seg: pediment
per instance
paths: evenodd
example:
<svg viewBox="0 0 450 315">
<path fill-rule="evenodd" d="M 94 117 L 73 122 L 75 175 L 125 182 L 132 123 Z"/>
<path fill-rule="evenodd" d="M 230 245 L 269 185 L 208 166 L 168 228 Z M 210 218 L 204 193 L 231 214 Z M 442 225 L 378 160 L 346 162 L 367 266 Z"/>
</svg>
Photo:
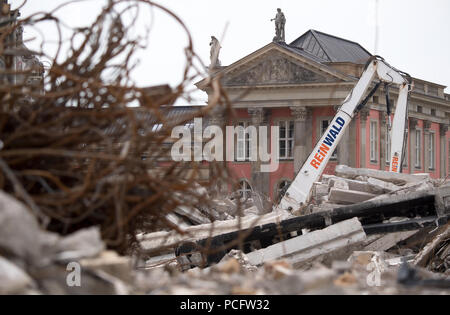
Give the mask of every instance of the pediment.
<svg viewBox="0 0 450 315">
<path fill-rule="evenodd" d="M 264 56 L 258 61 L 250 64 L 235 73 L 229 73 L 224 75 L 223 84 L 228 86 L 239 85 L 294 84 L 337 81 L 336 79 L 319 73 L 310 69 L 306 66 L 295 60 L 279 52 L 275 52 Z"/>
</svg>

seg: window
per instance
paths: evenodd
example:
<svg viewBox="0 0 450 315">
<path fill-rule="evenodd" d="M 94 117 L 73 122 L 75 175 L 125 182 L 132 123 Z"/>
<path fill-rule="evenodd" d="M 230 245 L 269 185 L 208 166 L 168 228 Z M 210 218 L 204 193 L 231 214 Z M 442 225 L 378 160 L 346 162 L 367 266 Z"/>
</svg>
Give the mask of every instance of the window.
<svg viewBox="0 0 450 315">
<path fill-rule="evenodd" d="M 409 152 L 409 146 L 407 145 L 406 144 L 405 148 L 402 159 L 403 159 L 403 165 L 402 163 L 403 168 L 406 168 L 408 166 Z"/>
<path fill-rule="evenodd" d="M 247 180 L 241 180 L 239 184 L 239 188 L 238 192 L 241 199 L 245 199 L 245 200 L 251 197 L 252 191 L 251 187 Z"/>
<path fill-rule="evenodd" d="M 436 115 L 436 109 L 431 109 L 430 111 L 430 115 L 435 117 Z"/>
<path fill-rule="evenodd" d="M 421 168 L 421 130 L 415 130 L 415 167 L 417 168 Z"/>
<path fill-rule="evenodd" d="M 330 123 L 331 123 L 331 119 L 322 119 L 320 122 L 320 138 L 321 138 L 327 129 Z M 333 153 L 330 158 L 331 159 L 337 159 L 337 151 L 336 148 L 333 152 Z"/>
<path fill-rule="evenodd" d="M 279 121 L 279 158 L 282 159 L 288 159 L 293 158 L 294 135 L 294 122 L 292 121 Z"/>
<path fill-rule="evenodd" d="M 428 89 L 428 93 L 429 95 L 438 96 L 438 88 L 435 86 L 430 86 L 429 84 Z"/>
<path fill-rule="evenodd" d="M 417 106 L 417 111 L 418 113 L 422 113 L 423 111 L 423 110 L 422 106 L 417 105 L 419 106 Z"/>
<path fill-rule="evenodd" d="M 237 137 L 237 141 L 236 160 L 239 161 L 245 161 L 249 159 L 250 155 L 250 135 L 247 129 L 245 129 L 249 126 L 248 122 L 240 122 L 239 121 L 238 126 L 244 127 L 238 129 Z"/>
<path fill-rule="evenodd" d="M 415 82 L 414 83 L 414 90 L 415 92 L 419 92 L 424 93 L 425 91 L 425 87 L 423 83 Z"/>
<path fill-rule="evenodd" d="M 370 161 L 375 162 L 377 161 L 378 153 L 378 125 L 377 121 L 371 121 L 370 124 Z"/>
<path fill-rule="evenodd" d="M 429 160 L 428 164 L 428 169 L 432 170 L 435 169 L 435 137 L 434 133 L 430 132 L 429 134 L 428 149 L 428 160 Z"/>
<path fill-rule="evenodd" d="M 386 125 L 386 136 L 385 147 L 385 151 L 386 163 L 390 163 L 391 151 L 391 143 L 389 127 L 390 126 Z"/>
<path fill-rule="evenodd" d="M 377 96 L 373 96 L 373 103 L 375 104 L 379 104 L 379 97 Z"/>
</svg>

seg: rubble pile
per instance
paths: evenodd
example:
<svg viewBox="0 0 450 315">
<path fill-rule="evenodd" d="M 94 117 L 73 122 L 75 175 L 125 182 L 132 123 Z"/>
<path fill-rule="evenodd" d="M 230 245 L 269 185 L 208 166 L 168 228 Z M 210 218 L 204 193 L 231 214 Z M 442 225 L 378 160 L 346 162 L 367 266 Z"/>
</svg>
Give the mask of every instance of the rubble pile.
<svg viewBox="0 0 450 315">
<path fill-rule="evenodd" d="M 184 228 L 191 226 L 205 224 L 217 221 L 222 221 L 231 220 L 235 218 L 240 217 L 256 215 L 260 215 L 266 213 L 265 209 L 270 209 L 270 201 L 264 196 L 262 196 L 256 192 L 252 192 L 250 198 L 243 198 L 240 194 L 235 192 L 227 195 L 212 198 L 206 189 L 202 188 L 196 188 L 196 195 L 198 199 L 193 202 L 191 206 L 180 205 L 174 209 L 174 211 L 166 215 L 166 219 L 179 227 Z"/>
<path fill-rule="evenodd" d="M 232 219 L 224 220 L 206 220 L 205 209 L 198 209 L 198 222 L 181 228 L 183 233 L 173 230 L 138 235 L 140 245 L 146 255 L 120 256 L 114 251 L 107 250 L 98 227 L 86 228 L 65 236 L 42 229 L 34 215 L 21 203 L 0 190 L 0 294 L 406 294 L 448 294 L 450 289 L 450 224 L 441 220 L 448 217 L 450 189 L 445 183 L 439 187 L 439 182 L 422 175 L 395 175 L 363 170 L 355 170 L 345 167 L 337 167 L 336 176 L 324 176 L 321 183 L 316 183 L 314 200 L 330 196 L 332 191 L 355 191 L 373 195 L 369 200 L 351 205 L 341 199 L 335 204 L 324 198 L 314 206 L 313 213 L 297 217 L 281 212 L 260 213 L 256 204 L 241 213 L 245 215 L 232 214 L 232 209 L 216 209 L 217 213 L 225 213 Z M 410 207 L 411 200 L 428 214 L 430 204 L 440 214 L 436 217 L 427 218 L 395 217 L 392 208 Z M 224 252 L 210 261 L 210 254 L 198 251 L 203 242 L 209 242 L 210 248 Z M 421 223 L 405 229 L 405 220 Z M 237 240 L 234 250 L 225 246 Z M 425 225 L 423 220 L 433 221 L 436 225 Z M 285 233 L 277 236 L 276 231 Z"/>
<path fill-rule="evenodd" d="M 338 165 L 335 171 L 336 175 L 323 175 L 321 181 L 315 183 L 312 192 L 312 201 L 305 213 L 311 213 L 328 210 L 346 205 L 354 204 L 369 200 L 374 200 L 421 191 L 425 191 L 430 190 L 443 183 L 441 181 L 432 179 L 428 174 L 411 174 L 395 173 L 369 169 L 359 169 L 353 168 L 343 165 Z"/>
<path fill-rule="evenodd" d="M 348 271 L 348 263 L 355 260 L 365 268 L 370 265 L 380 274 L 388 270 L 394 271 L 391 284 L 421 283 L 417 278 L 418 273 L 429 279 L 435 277 L 430 271 L 440 273 L 443 287 L 449 286 L 448 250 L 448 237 L 443 236 L 449 229 L 448 224 L 443 227 L 441 223 L 448 222 L 448 213 L 444 215 L 442 211 L 448 211 L 450 191 L 447 183 L 431 179 L 428 174 L 395 174 L 382 171 L 366 169 L 355 169 L 344 166 L 337 166 L 335 176 L 324 175 L 321 182 L 315 183 L 311 204 L 306 207 L 309 211 L 298 217 L 294 217 L 286 212 L 269 213 L 262 215 L 245 216 L 239 219 L 219 221 L 185 229 L 185 236 L 173 231 L 140 235 L 140 244 L 152 257 L 152 249 L 164 247 L 171 252 L 178 245 L 188 241 L 190 245 L 172 255 L 160 256 L 160 260 L 154 257 L 147 260 L 147 269 L 159 266 L 155 261 L 164 264 L 163 256 L 167 264 L 178 267 L 200 277 L 205 276 L 204 272 L 216 270 L 222 261 L 217 265 L 207 259 L 205 253 L 199 254 L 195 257 L 194 253 L 201 245 L 209 244 L 212 249 L 229 244 L 243 233 L 246 245 L 250 245 L 246 250 L 246 263 L 256 267 L 257 273 L 267 269 L 268 264 L 279 261 L 287 262 L 294 273 L 303 272 L 312 264 L 321 264 L 322 268 L 345 270 L 333 283 L 344 286 L 349 282 L 357 282 L 358 277 L 368 280 L 356 270 Z M 274 237 L 273 242 L 264 246 L 256 245 L 269 231 L 276 228 L 290 234 L 285 239 Z M 213 266 L 205 269 L 193 268 L 202 264 L 202 254 L 207 266 Z M 313 230 L 305 229 L 299 234 L 297 230 L 304 226 L 316 226 Z M 431 254 L 419 260 L 426 263 L 416 264 L 417 257 L 425 256 L 424 252 Z M 403 265 L 403 279 L 395 277 Z M 407 266 L 406 261 L 417 268 L 421 266 L 420 272 Z M 440 241 L 431 239 L 439 232 L 444 233 L 436 238 Z M 437 222 L 441 219 L 445 220 L 435 226 L 429 222 Z M 233 263 L 225 265 L 234 270 Z M 421 244 L 417 245 L 417 240 L 421 240 Z M 395 213 L 391 208 L 398 208 Z M 188 287 L 195 292 L 195 287 Z M 174 292 L 169 289 L 163 292 Z M 263 293 L 274 292 L 269 290 Z"/>
</svg>

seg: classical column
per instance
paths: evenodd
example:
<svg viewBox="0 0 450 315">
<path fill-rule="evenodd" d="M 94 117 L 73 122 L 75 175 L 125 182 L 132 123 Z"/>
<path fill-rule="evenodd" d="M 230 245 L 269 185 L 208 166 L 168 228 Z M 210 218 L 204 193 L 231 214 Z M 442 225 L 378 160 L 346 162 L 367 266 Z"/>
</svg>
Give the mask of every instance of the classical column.
<svg viewBox="0 0 450 315">
<path fill-rule="evenodd" d="M 223 158 L 222 162 L 215 162 L 218 163 L 222 163 L 224 168 L 226 165 L 226 141 L 225 124 L 226 126 L 225 117 L 223 111 L 220 107 L 216 106 L 209 114 L 204 122 L 204 126 L 218 126 L 222 129 L 223 137 L 222 141 L 223 145 Z M 210 193 L 213 197 L 226 195 L 228 192 L 228 184 L 223 181 L 218 181 L 214 179 L 218 177 L 215 175 L 216 169 L 213 163 L 208 163 L 208 171 L 209 169 L 208 177 L 210 181 L 215 183 L 211 186 Z"/>
<path fill-rule="evenodd" d="M 428 151 L 430 139 L 429 139 L 431 124 L 431 122 L 429 121 L 424 120 L 423 123 L 423 128 L 424 132 L 423 136 L 424 140 L 423 150 L 424 154 L 424 171 L 427 172 L 429 171 L 430 160 Z"/>
<path fill-rule="evenodd" d="M 446 177 L 448 173 L 447 166 L 447 160 L 446 158 L 448 149 L 446 145 L 446 133 L 448 130 L 448 125 L 446 124 L 440 124 L 439 127 L 439 131 L 440 151 L 440 171 L 439 175 L 442 179 Z"/>
<path fill-rule="evenodd" d="M 261 162 L 259 152 L 257 152 L 257 161 L 251 161 L 251 173 L 252 189 L 264 195 L 269 196 L 269 190 L 272 188 L 268 185 L 270 177 L 270 174 L 266 172 L 261 172 Z M 263 108 L 249 108 L 248 112 L 251 118 L 251 124 L 256 127 L 257 132 L 259 137 L 259 126 L 267 126 L 268 120 L 268 116 L 269 112 Z M 270 142 L 270 130 L 268 127 L 267 137 L 268 145 Z"/>
<path fill-rule="evenodd" d="M 380 170 L 384 170 L 386 166 L 386 160 L 390 159 L 390 152 L 387 152 L 386 147 L 386 145 L 388 140 L 389 134 L 387 131 L 387 126 L 386 122 L 387 114 L 386 112 L 381 111 L 379 112 L 380 130 Z"/>
<path fill-rule="evenodd" d="M 409 118 L 409 128 L 410 144 L 410 148 L 409 153 L 410 151 L 409 163 L 409 167 L 410 173 L 414 173 L 415 165 L 416 164 L 415 157 L 415 146 L 416 142 L 415 131 L 418 122 L 416 118 Z"/>
<path fill-rule="evenodd" d="M 310 120 L 310 111 L 304 106 L 293 106 L 295 107 L 290 107 L 291 113 L 294 119 L 294 169 L 295 175 L 300 170 L 303 164 L 306 160 L 310 152 L 307 145 L 307 138 L 312 137 L 312 133 L 308 131 L 307 121 Z"/>
<path fill-rule="evenodd" d="M 361 169 L 366 167 L 366 154 L 368 146 L 367 147 L 366 140 L 366 127 L 367 119 L 370 113 L 370 109 L 364 108 L 359 112 L 360 122 L 360 165 Z"/>
</svg>

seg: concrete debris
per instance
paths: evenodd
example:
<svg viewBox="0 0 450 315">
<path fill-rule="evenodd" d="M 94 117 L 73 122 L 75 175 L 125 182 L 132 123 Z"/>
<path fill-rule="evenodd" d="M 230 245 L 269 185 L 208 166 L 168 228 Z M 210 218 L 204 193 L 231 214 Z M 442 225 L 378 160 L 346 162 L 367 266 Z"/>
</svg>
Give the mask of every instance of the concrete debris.
<svg viewBox="0 0 450 315">
<path fill-rule="evenodd" d="M 323 175 L 320 182 L 315 182 L 312 192 L 312 197 L 313 207 L 309 213 L 314 213 L 321 210 L 326 211 L 336 208 L 343 205 L 355 204 L 370 200 L 380 200 L 394 196 L 407 195 L 413 192 L 425 191 L 425 192 L 434 190 L 437 187 L 438 183 L 430 178 L 429 174 L 414 174 L 394 173 L 385 171 L 359 168 L 360 169 L 353 168 L 343 165 L 338 165 L 335 170 L 336 175 Z M 450 207 L 450 197 L 448 197 L 447 207 Z M 443 199 L 441 208 L 445 208 Z M 444 195 L 450 195 L 447 191 Z"/>
<path fill-rule="evenodd" d="M 329 188 L 335 187 L 336 188 L 340 188 L 334 183 L 339 182 L 345 182 L 347 187 L 343 189 L 349 190 L 353 190 L 362 192 L 373 193 L 377 194 L 382 192 L 379 190 L 373 191 L 372 187 L 366 182 L 368 181 L 352 180 L 350 179 L 337 177 L 335 176 L 329 180 Z"/>
<path fill-rule="evenodd" d="M 240 218 L 235 218 L 231 220 L 221 221 L 217 221 L 207 224 L 197 225 L 191 226 L 185 229 L 185 235 L 181 235 L 175 231 L 165 232 L 165 231 L 143 234 L 137 236 L 137 237 L 143 250 L 150 251 L 162 247 L 175 248 L 181 242 L 189 240 L 194 241 L 232 232 L 238 229 L 247 229 L 251 227 L 255 227 L 270 223 L 275 223 L 288 218 L 286 213 L 271 213 L 259 216 L 247 216 Z"/>
<path fill-rule="evenodd" d="M 355 276 L 352 273 L 346 272 L 340 276 L 336 279 L 334 280 L 334 284 L 337 286 L 346 287 L 353 286 L 357 284 L 357 280 Z"/>
<path fill-rule="evenodd" d="M 328 201 L 335 203 L 342 204 L 353 204 L 358 203 L 374 198 L 376 195 L 369 193 L 358 191 L 347 190 L 336 188 L 331 188 L 330 191 L 328 198 Z"/>
<path fill-rule="evenodd" d="M 40 228 L 36 219 L 26 207 L 20 202 L 0 190 L 0 251 L 1 253 L 19 261 L 23 261 L 27 263 L 39 264 L 43 263 L 42 260 L 46 260 L 45 254 L 43 250 L 44 243 L 50 243 L 55 240 L 52 234 L 44 231 Z"/>
<path fill-rule="evenodd" d="M 314 183 L 311 202 L 307 207 L 310 214 L 296 217 L 286 213 L 264 213 L 264 198 L 255 195 L 246 201 L 245 208 L 238 209 L 239 200 L 219 197 L 209 200 L 211 204 L 192 207 L 178 206 L 175 212 L 165 215 L 168 220 L 182 229 L 183 234 L 173 231 L 161 231 L 137 236 L 140 246 L 147 252 L 145 257 L 125 257 L 106 249 L 97 227 L 82 229 L 67 236 L 42 231 L 33 215 L 18 201 L 0 191 L 0 294 L 223 294 L 416 294 L 449 294 L 448 280 L 450 276 L 450 225 L 436 224 L 447 219 L 450 206 L 450 185 L 437 184 L 426 175 L 393 174 L 376 170 L 352 169 L 340 165 L 335 175 L 323 175 L 321 181 Z M 209 261 L 209 254 L 199 247 L 206 240 L 211 239 L 210 250 L 216 250 L 243 232 L 245 242 L 223 249 L 217 260 Z M 73 277 L 77 264 L 81 271 L 82 286 L 67 286 L 68 277 Z M 202 197 L 208 196 L 201 187 L 196 187 Z"/>
<path fill-rule="evenodd" d="M 194 207 L 192 206 L 188 207 L 183 205 L 176 207 L 173 212 L 166 215 L 166 219 L 183 230 L 189 226 L 207 224 L 216 221 L 223 221 L 230 220 L 239 216 L 243 217 L 247 216 L 262 215 L 270 212 L 271 204 L 268 199 L 264 196 L 253 191 L 251 198 L 239 200 L 238 196 L 233 196 L 236 194 L 231 194 L 228 196 L 219 197 L 208 199 L 207 202 L 200 203 Z M 201 187 L 196 189 L 196 193 L 200 196 L 205 198 L 209 196 L 205 188 Z M 180 195 L 180 203 L 182 199 Z"/>
<path fill-rule="evenodd" d="M 323 196 L 327 196 L 329 191 L 329 188 L 328 184 L 322 183 L 318 183 L 316 182 L 314 186 L 314 195 L 317 197 L 315 198 L 319 198 Z"/>
<path fill-rule="evenodd" d="M 251 264 L 256 265 L 261 265 L 267 262 L 282 258 L 286 259 L 296 267 L 300 266 L 303 263 L 324 254 L 329 253 L 346 246 L 363 241 L 366 236 L 360 222 L 356 217 L 330 226 L 324 229 L 308 233 L 270 246 L 266 248 L 251 252 L 247 255 Z"/>
<path fill-rule="evenodd" d="M 280 261 L 265 262 L 264 266 L 266 273 L 270 275 L 276 280 L 284 277 L 293 275 L 293 268 L 291 263 L 285 260 L 278 260 Z"/>
<path fill-rule="evenodd" d="M 124 294 L 129 293 L 124 283 L 118 279 L 116 275 L 123 276 L 127 272 L 131 272 L 130 267 L 124 265 L 124 258 L 119 258 L 115 252 L 104 252 L 105 246 L 100 236 L 100 230 L 96 227 L 83 229 L 64 237 L 54 233 L 47 232 L 41 229 L 35 217 L 31 215 L 22 203 L 0 191 L 0 294 Z M 76 273 L 77 268 L 82 274 L 81 278 L 83 282 L 82 286 L 69 286 L 67 280 L 72 271 Z M 75 278 L 74 283 L 78 283 Z"/>
<path fill-rule="evenodd" d="M 34 282 L 27 273 L 17 266 L 11 262 L 4 258 L 0 256 L 0 295 L 11 294 L 18 294 L 23 293 L 30 289 L 34 286 Z"/>
<path fill-rule="evenodd" d="M 365 176 L 370 177 L 400 185 L 417 182 L 431 178 L 429 174 L 419 174 L 415 175 L 402 173 L 396 173 L 383 171 L 379 170 L 360 168 L 352 168 L 345 165 L 337 165 L 335 171 L 337 176 L 343 177 L 351 179 L 355 179 L 359 176 Z"/>
<path fill-rule="evenodd" d="M 365 250 L 372 251 L 384 251 L 388 250 L 393 247 L 398 243 L 412 236 L 418 232 L 416 231 L 407 231 L 403 232 L 400 232 L 388 234 L 383 236 L 365 247 Z"/>
<path fill-rule="evenodd" d="M 132 266 L 130 257 L 120 256 L 114 251 L 109 250 L 105 250 L 100 253 L 94 257 L 90 258 L 81 259 L 79 262 L 82 269 L 87 270 L 98 271 L 102 271 L 119 279 L 123 281 L 132 281 L 132 275 L 131 268 Z"/>
<path fill-rule="evenodd" d="M 64 262 L 77 261 L 83 258 L 94 257 L 101 253 L 105 249 L 105 245 L 101 239 L 100 230 L 98 227 L 91 227 L 76 232 L 65 237 L 59 239 L 54 246 L 55 253 L 54 260 Z"/>
<path fill-rule="evenodd" d="M 414 265 L 422 267 L 425 267 L 430 270 L 437 272 L 441 272 L 450 275 L 450 224 L 447 224 L 443 232 L 436 236 L 434 240 L 427 244 L 423 249 L 417 256 L 414 261 Z"/>
<path fill-rule="evenodd" d="M 389 182 L 388 182 L 374 178 L 369 178 L 368 177 L 367 182 L 371 187 L 373 191 L 378 191 L 382 193 L 387 193 L 401 189 L 401 187 L 396 185 Z"/>
<path fill-rule="evenodd" d="M 335 189 L 346 190 L 350 190 L 349 185 L 345 180 L 339 179 L 333 179 L 330 181 L 330 185 L 332 184 Z"/>
<path fill-rule="evenodd" d="M 166 219 L 173 224 L 177 226 L 182 229 L 183 229 L 191 225 L 193 225 L 184 220 L 180 217 L 174 213 L 170 213 L 166 215 Z"/>
<path fill-rule="evenodd" d="M 186 217 L 189 220 L 195 224 L 202 224 L 208 223 L 212 222 L 197 209 L 192 207 L 183 206 L 179 206 L 173 211 L 178 215 Z"/>
</svg>

